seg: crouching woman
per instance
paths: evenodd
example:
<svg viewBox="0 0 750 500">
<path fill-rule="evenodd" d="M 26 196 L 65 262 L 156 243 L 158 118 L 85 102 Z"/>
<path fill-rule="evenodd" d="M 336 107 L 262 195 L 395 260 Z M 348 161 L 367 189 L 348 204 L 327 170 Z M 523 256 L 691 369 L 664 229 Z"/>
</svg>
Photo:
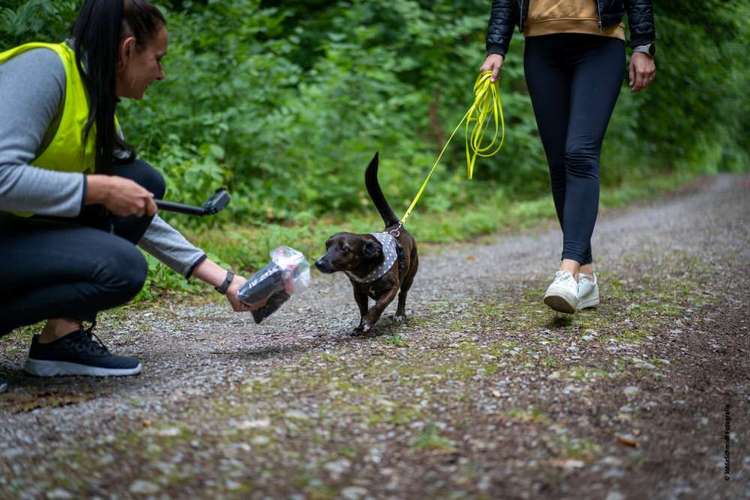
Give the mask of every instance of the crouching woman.
<svg viewBox="0 0 750 500">
<path fill-rule="evenodd" d="M 58 44 L 29 43 L 0 54 L 0 179 L 0 336 L 18 327 L 47 320 L 41 332 L 33 337 L 25 370 L 38 376 L 75 375 L 108 376 L 133 375 L 142 371 L 139 359 L 112 354 L 92 332 L 98 312 L 130 302 L 144 284 L 148 267 L 136 244 L 185 277 L 196 277 L 223 292 L 236 312 L 247 309 L 236 296 L 245 279 L 221 268 L 158 216 L 155 201 L 163 196 L 166 184 L 158 171 L 137 158 L 121 136 L 115 114 L 119 98 L 141 99 L 151 83 L 165 78 L 161 63 L 169 45 L 166 21 L 158 9 L 143 0 L 86 0 L 75 22 L 71 40 Z M 0 390 L 8 385 L 0 379 Z"/>
</svg>

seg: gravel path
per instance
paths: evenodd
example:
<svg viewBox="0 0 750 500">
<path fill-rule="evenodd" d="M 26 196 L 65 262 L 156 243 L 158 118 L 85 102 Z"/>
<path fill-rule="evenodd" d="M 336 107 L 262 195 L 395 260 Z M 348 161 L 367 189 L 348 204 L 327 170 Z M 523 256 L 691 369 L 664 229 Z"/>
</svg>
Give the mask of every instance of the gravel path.
<svg viewBox="0 0 750 500">
<path fill-rule="evenodd" d="M 750 177 L 722 176 L 707 179 L 667 199 L 601 215 L 594 242 L 603 300 L 601 307 L 571 317 L 552 313 L 541 304 L 541 295 L 554 270 L 560 244 L 559 231 L 550 227 L 474 243 L 422 249 L 420 270 L 407 302 L 408 324 L 399 325 L 384 317 L 371 338 L 351 338 L 348 333 L 359 318 L 346 277 L 314 275 L 313 287 L 258 327 L 250 316 L 231 313 L 223 303 L 122 309 L 101 318 L 99 334 L 115 352 L 140 356 L 145 370 L 139 377 L 99 380 L 81 378 L 35 379 L 21 373 L 29 338 L 17 332 L 0 340 L 0 368 L 12 382 L 9 392 L 0 396 L 0 498 L 154 497 L 253 498 L 467 498 L 750 498 L 750 346 L 747 291 L 750 286 Z"/>
</svg>

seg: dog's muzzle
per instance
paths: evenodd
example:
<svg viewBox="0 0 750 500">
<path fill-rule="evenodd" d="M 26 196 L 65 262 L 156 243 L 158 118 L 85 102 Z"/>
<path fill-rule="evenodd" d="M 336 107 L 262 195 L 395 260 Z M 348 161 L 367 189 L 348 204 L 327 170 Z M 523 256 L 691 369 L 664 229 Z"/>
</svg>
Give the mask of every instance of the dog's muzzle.
<svg viewBox="0 0 750 500">
<path fill-rule="evenodd" d="M 324 273 L 329 274 L 335 272 L 330 263 L 326 260 L 325 261 L 325 257 L 322 257 L 315 262 L 315 267 L 320 271 Z"/>
</svg>

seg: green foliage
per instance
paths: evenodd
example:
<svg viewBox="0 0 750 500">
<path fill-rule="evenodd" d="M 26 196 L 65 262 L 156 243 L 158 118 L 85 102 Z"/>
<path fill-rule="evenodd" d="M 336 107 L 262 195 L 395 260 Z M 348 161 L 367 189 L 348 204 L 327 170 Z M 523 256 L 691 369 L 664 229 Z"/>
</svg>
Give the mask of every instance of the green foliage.
<svg viewBox="0 0 750 500">
<path fill-rule="evenodd" d="M 169 199 L 199 204 L 220 185 L 228 186 L 233 197 L 230 211 L 209 219 L 177 217 L 174 222 L 199 234 L 210 226 L 257 227 L 271 239 L 310 238 L 311 234 L 291 234 L 326 215 L 351 222 L 353 214 L 373 215 L 363 182 L 364 168 L 375 151 L 381 151 L 380 181 L 397 214 L 405 210 L 441 147 L 470 104 L 472 85 L 482 60 L 489 2 L 476 0 L 281 1 L 277 0 L 159 1 L 167 16 L 170 42 L 165 81 L 156 83 L 141 102 L 122 102 L 119 112 L 125 133 L 144 158 L 166 173 Z M 743 63 L 750 32 L 750 0 L 730 2 L 661 0 L 655 3 L 658 39 L 657 80 L 647 91 L 634 95 L 624 87 L 610 126 L 602 158 L 602 179 L 607 186 L 666 172 L 693 173 L 748 169 L 750 102 L 744 95 L 750 85 L 750 69 Z M 474 182 L 465 180 L 463 133 L 457 133 L 409 226 L 437 241 L 498 228 L 497 213 L 509 213 L 516 200 L 535 200 L 549 191 L 546 164 L 524 79 L 522 62 L 523 40 L 517 33 L 502 74 L 501 85 L 507 128 L 506 146 L 495 158 L 478 161 Z M 69 0 L 5 0 L 0 8 L 0 50 L 31 40 L 59 41 L 65 37 L 80 2 Z M 232 254 L 226 260 L 251 266 L 265 260 L 270 240 L 250 255 Z M 550 199 L 520 205 L 536 214 L 552 214 Z M 475 206 L 490 206 L 479 214 L 462 211 Z M 460 211 L 460 228 L 449 215 Z"/>
<path fill-rule="evenodd" d="M 77 2 L 73 0 L 56 0 L 52 2 L 48 0 L 3 0 L 0 10 L 0 51 L 23 43 L 34 41 L 55 42 L 64 39 L 68 34 L 69 28 L 77 12 Z"/>
<path fill-rule="evenodd" d="M 488 2 L 468 0 L 331 1 L 232 0 L 228 1 L 161 1 L 168 18 L 171 43 L 166 63 L 167 80 L 154 85 L 143 102 L 122 102 L 120 116 L 129 140 L 167 176 L 169 198 L 198 204 L 219 185 L 228 185 L 234 196 L 231 215 L 235 220 L 261 224 L 370 209 L 363 183 L 363 170 L 374 151 L 381 151 L 381 179 L 397 212 L 404 210 L 446 139 L 470 103 L 472 82 L 482 61 Z M 748 101 L 740 96 L 748 86 L 748 69 L 740 64 L 748 34 L 749 2 L 699 1 L 688 5 L 672 0 L 656 3 L 659 54 L 657 82 L 646 92 L 634 96 L 624 89 L 611 125 L 603 156 L 604 183 L 617 184 L 631 174 L 645 175 L 654 170 L 690 169 L 700 171 L 746 168 Z M 515 197 L 533 198 L 547 190 L 546 166 L 523 76 L 522 59 L 523 39 L 517 35 L 502 74 L 501 87 L 508 129 L 505 149 L 492 159 L 479 161 L 474 182 L 465 181 L 463 136 L 459 133 L 450 147 L 418 210 L 444 212 L 479 202 L 486 191 L 498 189 Z M 77 1 L 8 0 L 0 10 L 0 43 L 5 47 L 32 40 L 62 40 L 77 10 Z M 225 223 L 228 215 L 216 219 L 185 222 L 191 225 Z"/>
</svg>

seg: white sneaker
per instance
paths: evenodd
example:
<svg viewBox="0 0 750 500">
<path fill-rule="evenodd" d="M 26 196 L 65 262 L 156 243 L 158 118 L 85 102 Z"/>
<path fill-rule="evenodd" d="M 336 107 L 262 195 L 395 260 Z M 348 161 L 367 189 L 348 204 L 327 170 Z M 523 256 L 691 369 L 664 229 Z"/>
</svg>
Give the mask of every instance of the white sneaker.
<svg viewBox="0 0 750 500">
<path fill-rule="evenodd" d="M 579 273 L 578 292 L 578 302 L 577 309 L 579 310 L 596 306 L 600 303 L 598 282 L 595 274 L 588 275 L 590 274 Z"/>
<path fill-rule="evenodd" d="M 548 288 L 544 296 L 544 303 L 554 310 L 566 313 L 575 313 L 578 303 L 578 283 L 569 271 L 557 271 L 554 279 Z"/>
</svg>

